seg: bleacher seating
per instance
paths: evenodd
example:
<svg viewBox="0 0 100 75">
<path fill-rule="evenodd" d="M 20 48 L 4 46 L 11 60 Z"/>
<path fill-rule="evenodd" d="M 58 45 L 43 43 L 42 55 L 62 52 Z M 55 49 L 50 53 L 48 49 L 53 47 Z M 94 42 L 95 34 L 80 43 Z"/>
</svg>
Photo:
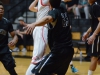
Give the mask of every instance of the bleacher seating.
<svg viewBox="0 0 100 75">
<path fill-rule="evenodd" d="M 16 18 L 22 15 L 24 15 L 22 14 L 28 10 L 28 7 L 33 0 L 10 0 L 10 3 L 6 5 L 4 5 L 5 9 L 5 12 L 4 17 L 8 18 L 12 23 L 13 23 Z"/>
</svg>

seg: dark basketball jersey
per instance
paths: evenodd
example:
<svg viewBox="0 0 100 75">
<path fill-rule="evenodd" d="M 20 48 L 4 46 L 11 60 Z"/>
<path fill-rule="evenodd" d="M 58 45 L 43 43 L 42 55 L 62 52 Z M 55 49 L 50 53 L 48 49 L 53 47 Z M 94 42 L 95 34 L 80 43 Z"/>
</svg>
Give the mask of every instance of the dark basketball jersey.
<svg viewBox="0 0 100 75">
<path fill-rule="evenodd" d="M 91 24 L 92 32 L 94 32 L 98 25 L 99 21 L 98 22 L 98 17 L 100 17 L 100 5 L 96 3 L 93 3 L 95 4 L 90 5 L 90 9 L 91 21 L 92 23 Z M 99 34 L 100 36 L 100 33 Z"/>
<path fill-rule="evenodd" d="M 52 33 L 51 32 L 51 37 L 53 40 L 53 44 L 52 51 L 56 50 L 54 49 L 59 49 L 65 47 L 72 47 L 72 43 L 71 32 L 70 28 L 69 19 L 67 13 L 66 7 L 64 3 L 62 2 L 59 9 L 55 8 L 47 14 L 53 17 L 53 22 L 49 24 L 53 26 L 51 27 L 50 30 Z M 53 25 L 54 24 L 56 25 Z"/>
<path fill-rule="evenodd" d="M 6 53 L 10 51 L 6 49 L 4 51 L 3 47 L 7 46 L 8 42 L 8 32 L 12 32 L 13 30 L 12 24 L 10 23 L 11 22 L 6 19 L 6 18 L 2 18 L 2 20 L 0 20 L 0 53 Z"/>
</svg>

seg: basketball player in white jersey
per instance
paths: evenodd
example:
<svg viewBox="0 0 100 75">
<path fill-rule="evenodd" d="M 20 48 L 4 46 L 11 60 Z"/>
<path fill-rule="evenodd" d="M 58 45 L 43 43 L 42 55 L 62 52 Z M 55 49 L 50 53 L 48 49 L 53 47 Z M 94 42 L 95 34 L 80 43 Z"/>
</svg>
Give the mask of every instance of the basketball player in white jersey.
<svg viewBox="0 0 100 75">
<path fill-rule="evenodd" d="M 33 68 L 34 66 L 35 68 L 35 64 L 37 64 L 41 59 L 44 55 L 45 54 L 45 50 L 47 45 L 47 38 L 48 30 L 47 25 L 43 25 L 45 26 L 39 26 L 35 27 L 34 31 L 33 32 L 34 47 L 33 55 L 31 63 L 26 72 L 26 75 L 32 75 L 31 71 Z M 48 14 L 49 9 L 48 2 L 50 0 L 34 0 L 29 7 L 29 11 L 30 10 L 34 12 L 37 12 L 37 17 L 36 21 L 38 21 L 42 19 L 42 18 Z M 38 3 L 38 5 L 36 4 Z M 36 6 L 37 5 L 37 8 Z"/>
</svg>

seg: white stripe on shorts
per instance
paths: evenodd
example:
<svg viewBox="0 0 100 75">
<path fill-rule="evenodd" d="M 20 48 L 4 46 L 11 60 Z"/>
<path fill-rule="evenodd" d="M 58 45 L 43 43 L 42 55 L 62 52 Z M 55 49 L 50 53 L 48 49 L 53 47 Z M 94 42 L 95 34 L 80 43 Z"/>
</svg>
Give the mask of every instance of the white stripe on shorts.
<svg viewBox="0 0 100 75">
<path fill-rule="evenodd" d="M 49 55 L 49 56 L 45 61 L 41 68 L 40 67 L 39 74 L 40 72 L 44 66 L 50 58 L 52 55 Z"/>
<path fill-rule="evenodd" d="M 93 52 L 94 44 L 94 40 L 93 42 L 92 47 L 92 54 Z"/>
<path fill-rule="evenodd" d="M 97 53 L 98 51 L 99 42 L 99 38 L 98 36 L 97 47 Z"/>
<path fill-rule="evenodd" d="M 98 53 L 98 48 L 99 42 L 99 38 L 98 36 L 97 43 L 97 51 Z M 94 42 L 93 41 L 92 48 L 92 54 L 93 52 L 94 48 L 93 50 L 94 46 Z"/>
</svg>

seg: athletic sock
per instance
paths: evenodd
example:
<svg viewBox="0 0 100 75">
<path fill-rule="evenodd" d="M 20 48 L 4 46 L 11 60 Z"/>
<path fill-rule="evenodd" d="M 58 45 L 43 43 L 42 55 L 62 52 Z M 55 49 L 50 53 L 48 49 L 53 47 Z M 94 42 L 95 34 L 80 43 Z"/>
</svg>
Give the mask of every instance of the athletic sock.
<svg viewBox="0 0 100 75">
<path fill-rule="evenodd" d="M 93 75 L 93 72 L 95 71 L 88 70 L 88 75 Z"/>
</svg>

